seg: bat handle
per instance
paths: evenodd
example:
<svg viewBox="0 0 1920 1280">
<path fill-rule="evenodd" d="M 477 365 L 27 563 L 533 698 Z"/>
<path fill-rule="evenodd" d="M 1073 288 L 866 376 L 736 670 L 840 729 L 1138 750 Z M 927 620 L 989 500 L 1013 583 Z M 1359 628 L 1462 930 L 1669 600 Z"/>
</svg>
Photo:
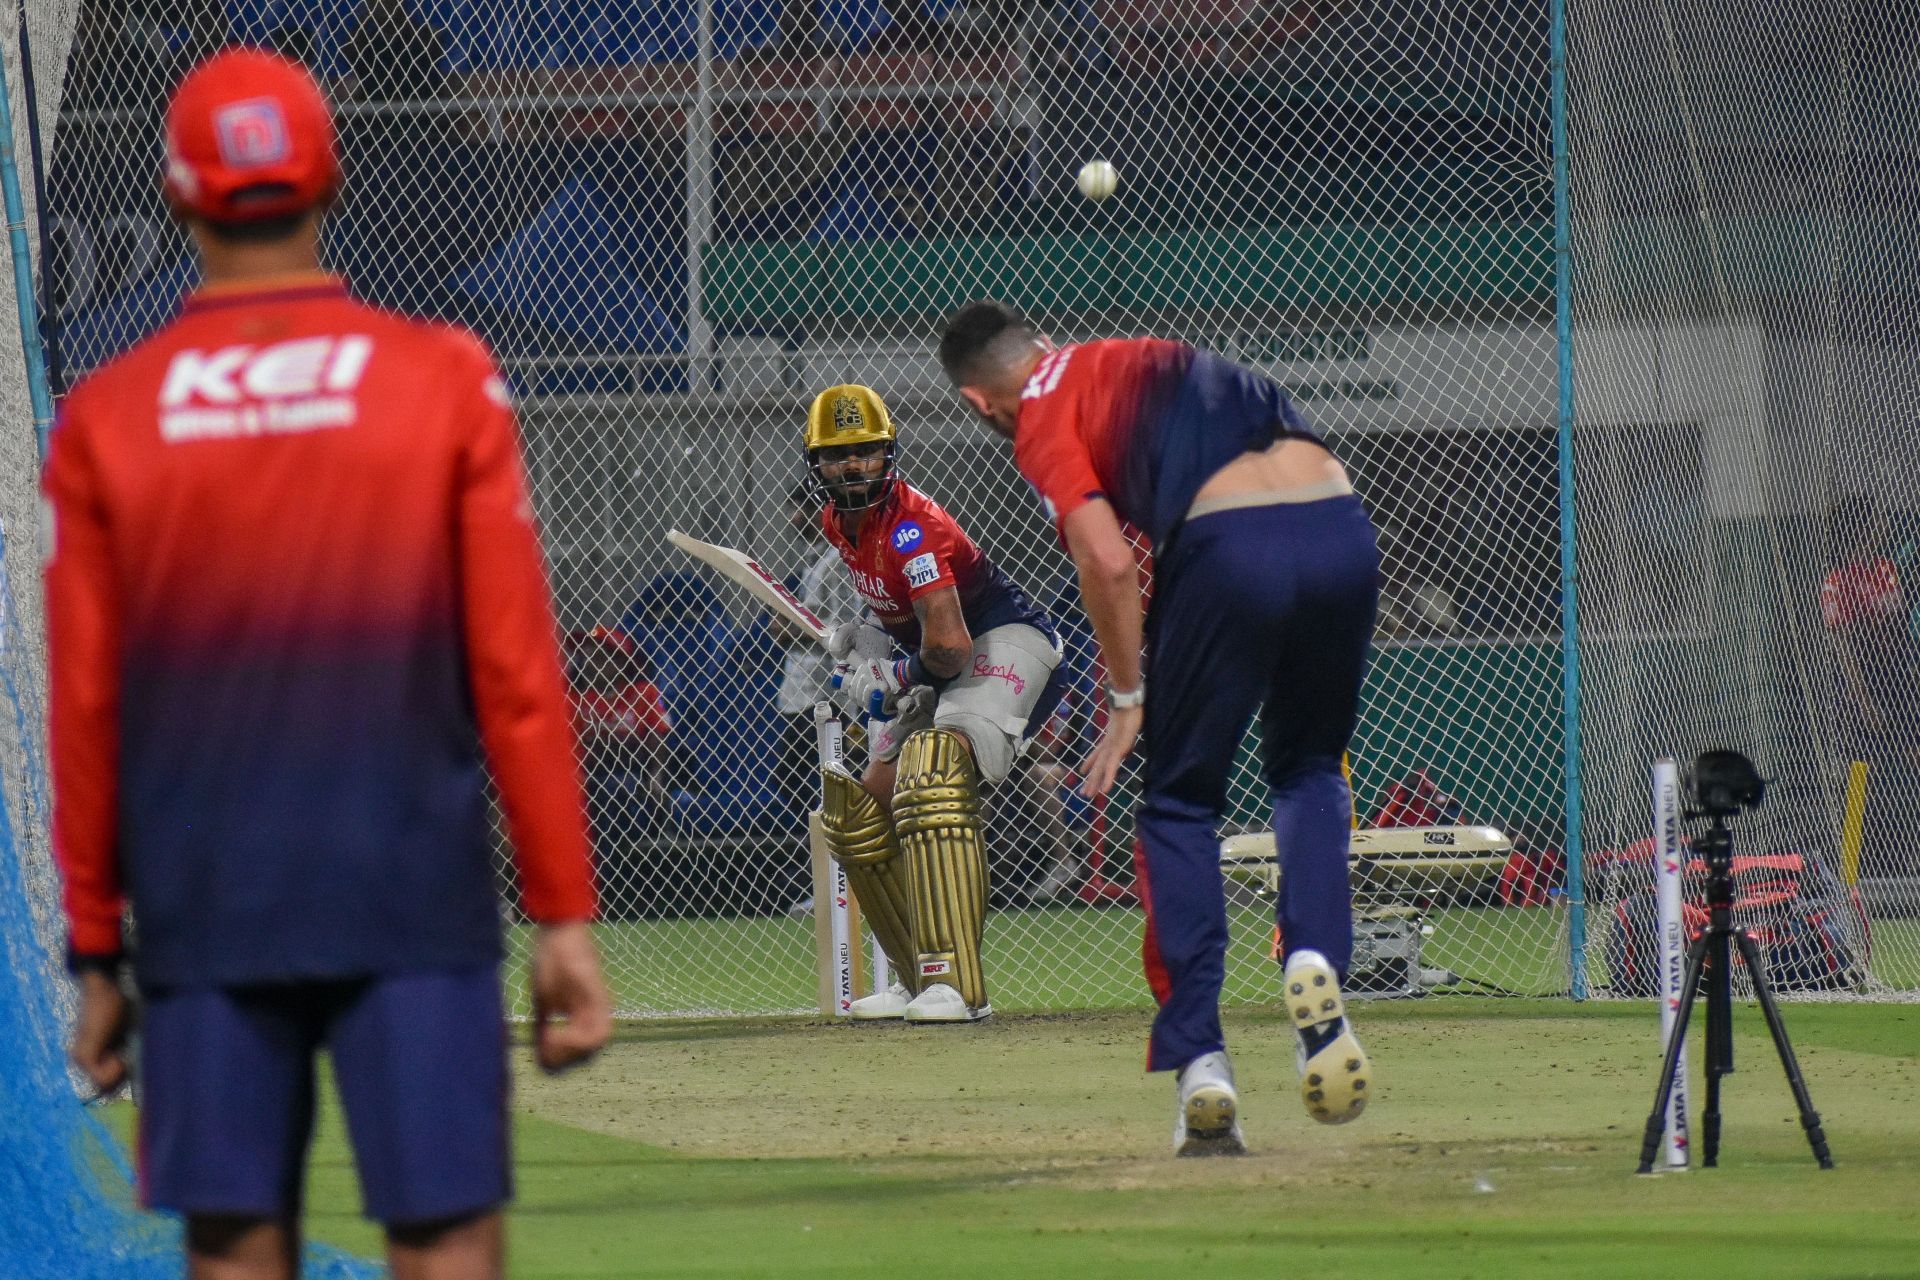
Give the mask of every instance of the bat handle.
<svg viewBox="0 0 1920 1280">
<path fill-rule="evenodd" d="M 825 700 L 815 703 L 813 712 L 818 758 L 821 767 L 840 766 L 843 762 L 843 727 L 832 702 Z"/>
</svg>

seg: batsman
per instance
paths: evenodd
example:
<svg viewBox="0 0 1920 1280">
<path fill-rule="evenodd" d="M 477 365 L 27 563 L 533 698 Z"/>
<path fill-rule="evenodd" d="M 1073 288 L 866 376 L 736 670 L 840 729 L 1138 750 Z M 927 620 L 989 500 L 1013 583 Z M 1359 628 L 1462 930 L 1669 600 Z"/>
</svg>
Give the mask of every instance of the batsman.
<svg viewBox="0 0 1920 1280">
<path fill-rule="evenodd" d="M 823 826 L 832 855 L 841 865 L 899 979 L 891 987 L 852 1004 L 853 1017 L 927 1023 L 972 1022 L 991 1014 L 980 950 L 989 885 L 979 803 L 982 789 L 1003 782 L 1062 694 L 1061 646 L 1053 623 L 936 502 L 895 474 L 896 430 L 881 397 L 865 386 L 846 384 L 820 392 L 809 411 L 805 439 L 809 470 L 824 496 L 823 527 L 874 620 L 841 623 L 828 638 L 842 699 L 855 710 L 873 715 L 868 765 L 859 780 L 835 765 L 824 772 Z"/>
</svg>

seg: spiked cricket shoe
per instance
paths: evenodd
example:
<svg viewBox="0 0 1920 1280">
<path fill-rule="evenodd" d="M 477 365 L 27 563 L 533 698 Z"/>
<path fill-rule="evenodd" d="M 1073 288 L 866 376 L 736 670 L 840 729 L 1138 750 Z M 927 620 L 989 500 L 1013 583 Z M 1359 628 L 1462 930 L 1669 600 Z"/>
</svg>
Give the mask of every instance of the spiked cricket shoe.
<svg viewBox="0 0 1920 1280">
<path fill-rule="evenodd" d="M 855 1020 L 876 1020 L 899 1019 L 903 1017 L 912 998 L 904 985 L 895 982 L 886 989 L 854 1001 L 849 1005 L 849 1016 Z"/>
<path fill-rule="evenodd" d="M 1303 949 L 1290 956 L 1284 973 L 1284 998 L 1299 1039 L 1297 1055 L 1302 1100 L 1310 1116 L 1325 1124 L 1343 1124 L 1359 1116 L 1365 1108 L 1372 1085 L 1371 1064 L 1347 1020 L 1336 972 L 1322 954 Z"/>
<path fill-rule="evenodd" d="M 1238 1115 L 1238 1101 L 1231 1063 L 1225 1051 L 1213 1051 L 1189 1062 L 1178 1074 L 1174 1151 L 1178 1157 L 1245 1154 L 1246 1149 Z"/>
<path fill-rule="evenodd" d="M 902 1015 L 907 1023 L 917 1024 L 974 1022 L 990 1017 L 992 1011 L 989 1004 L 976 1008 L 968 1005 L 958 991 L 952 987 L 936 983 L 928 986 L 906 1005 Z"/>
</svg>

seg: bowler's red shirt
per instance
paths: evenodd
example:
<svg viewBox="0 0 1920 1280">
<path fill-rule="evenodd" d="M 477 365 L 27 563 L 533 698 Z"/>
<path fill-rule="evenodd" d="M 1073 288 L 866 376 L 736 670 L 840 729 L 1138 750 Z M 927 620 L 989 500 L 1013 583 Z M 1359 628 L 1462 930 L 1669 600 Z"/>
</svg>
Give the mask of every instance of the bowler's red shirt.
<svg viewBox="0 0 1920 1280">
<path fill-rule="evenodd" d="M 1015 461 L 1063 538 L 1066 517 L 1093 500 L 1105 499 L 1120 520 L 1144 532 L 1155 548 L 1163 547 L 1182 523 L 1195 496 L 1213 474 L 1245 452 L 1264 449 L 1283 437 L 1322 442 L 1279 384 L 1264 375 L 1183 343 L 1145 337 L 1091 341 L 1050 352 L 1038 363 L 1021 393 L 1014 442 Z"/>
</svg>

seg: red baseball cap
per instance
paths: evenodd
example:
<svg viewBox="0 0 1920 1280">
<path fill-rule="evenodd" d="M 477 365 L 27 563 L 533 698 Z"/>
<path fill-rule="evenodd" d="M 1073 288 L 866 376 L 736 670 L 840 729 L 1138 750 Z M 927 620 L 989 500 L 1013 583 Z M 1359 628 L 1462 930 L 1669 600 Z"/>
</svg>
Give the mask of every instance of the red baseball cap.
<svg viewBox="0 0 1920 1280">
<path fill-rule="evenodd" d="M 318 85 L 301 65 L 263 50 L 236 47 L 213 55 L 191 70 L 175 90 L 166 110 L 164 192 L 175 208 L 218 222 L 246 222 L 302 212 L 330 199 L 341 181 L 330 109 Z"/>
</svg>

